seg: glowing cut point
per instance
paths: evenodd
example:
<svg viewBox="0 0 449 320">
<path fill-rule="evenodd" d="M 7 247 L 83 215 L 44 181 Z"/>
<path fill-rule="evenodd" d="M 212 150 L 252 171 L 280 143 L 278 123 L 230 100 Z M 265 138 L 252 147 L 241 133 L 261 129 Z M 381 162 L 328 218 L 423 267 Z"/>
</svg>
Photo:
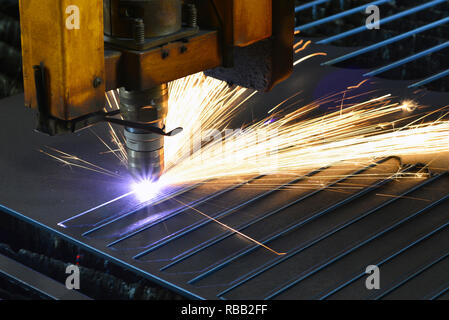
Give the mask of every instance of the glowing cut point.
<svg viewBox="0 0 449 320">
<path fill-rule="evenodd" d="M 158 187 L 157 183 L 155 183 L 149 180 L 145 180 L 138 182 L 134 183 L 133 187 L 133 191 L 139 201 L 144 202 L 151 200 L 157 193 L 157 187 Z"/>
<path fill-rule="evenodd" d="M 411 100 L 406 100 L 402 102 L 401 107 L 403 111 L 407 112 L 411 112 L 415 111 L 418 107 L 416 103 L 417 102 L 415 102 Z"/>
</svg>

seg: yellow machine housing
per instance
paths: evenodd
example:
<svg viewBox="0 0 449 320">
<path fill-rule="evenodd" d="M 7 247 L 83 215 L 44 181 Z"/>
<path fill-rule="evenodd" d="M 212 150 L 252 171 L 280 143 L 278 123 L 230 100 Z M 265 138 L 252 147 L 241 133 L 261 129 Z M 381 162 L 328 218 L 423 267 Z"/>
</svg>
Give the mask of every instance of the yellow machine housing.
<svg viewBox="0 0 449 320">
<path fill-rule="evenodd" d="M 52 135 L 74 132 L 101 121 L 107 121 L 124 126 L 128 159 L 128 168 L 136 173 L 145 172 L 145 176 L 159 177 L 164 169 L 164 137 L 176 134 L 181 128 L 165 133 L 165 121 L 168 105 L 168 82 L 202 71 L 210 75 L 235 84 L 267 91 L 291 74 L 293 65 L 294 0 L 47 0 L 19 0 L 21 19 L 25 105 L 38 110 L 37 130 Z M 106 113 L 105 108 L 105 91 L 119 89 L 120 111 Z M 254 59 L 259 53 L 262 57 L 260 66 L 248 68 L 245 59 Z M 122 119 L 114 118 L 120 112 Z"/>
</svg>

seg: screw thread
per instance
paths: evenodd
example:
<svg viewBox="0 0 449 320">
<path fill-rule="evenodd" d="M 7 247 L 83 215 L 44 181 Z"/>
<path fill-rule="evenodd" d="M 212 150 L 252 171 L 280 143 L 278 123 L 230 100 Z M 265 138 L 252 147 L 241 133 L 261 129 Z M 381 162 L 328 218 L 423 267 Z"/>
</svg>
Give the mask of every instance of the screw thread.
<svg viewBox="0 0 449 320">
<path fill-rule="evenodd" d="M 138 45 L 144 45 L 145 41 L 145 25 L 143 21 L 143 19 L 135 19 L 134 22 L 134 35 L 135 43 Z"/>
<path fill-rule="evenodd" d="M 192 28 L 196 28 L 198 25 L 198 14 L 196 6 L 193 4 L 187 4 L 187 8 L 188 18 L 187 25 Z"/>
</svg>

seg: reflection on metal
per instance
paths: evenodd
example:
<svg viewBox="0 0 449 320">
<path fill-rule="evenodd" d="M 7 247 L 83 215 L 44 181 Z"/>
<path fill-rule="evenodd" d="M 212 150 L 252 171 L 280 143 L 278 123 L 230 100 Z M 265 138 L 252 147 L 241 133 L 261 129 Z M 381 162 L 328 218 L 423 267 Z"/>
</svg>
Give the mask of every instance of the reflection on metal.
<svg viewBox="0 0 449 320">
<path fill-rule="evenodd" d="M 89 300 L 91 299 L 75 290 L 68 290 L 65 285 L 58 282 L 21 264 L 12 259 L 0 254 L 0 276 L 5 277 L 20 286 L 37 293 L 47 299 L 58 300 Z"/>
<path fill-rule="evenodd" d="M 383 266 L 400 263 L 400 256 L 424 248 L 424 244 L 431 241 L 435 252 L 433 264 L 426 262 L 427 270 L 448 262 L 444 259 L 449 253 L 449 245 L 434 242 L 434 235 L 449 237 L 449 218 L 442 213 L 449 197 L 446 193 L 449 182 L 447 174 L 430 176 L 423 174 L 421 167 L 409 166 L 402 167 L 396 157 L 390 157 L 355 170 L 353 165 L 340 164 L 291 177 L 258 176 L 220 189 L 210 196 L 192 197 L 198 190 L 215 185 L 213 180 L 167 198 L 148 207 L 119 216 L 106 223 L 97 223 L 99 216 L 92 212 L 83 217 L 84 222 L 91 220 L 88 225 L 97 227 L 85 229 L 83 237 L 73 228 L 81 241 L 95 241 L 137 267 L 166 280 L 179 290 L 189 295 L 203 298 L 238 299 L 297 298 L 299 293 L 302 298 L 331 298 L 340 294 L 350 297 L 365 267 L 374 261 Z M 428 275 L 423 272 L 418 272 L 405 281 L 399 278 L 385 289 L 384 296 L 400 293 L 407 297 L 407 286 L 420 277 Z M 418 259 L 409 265 L 400 265 L 408 270 L 421 266 Z M 341 274 L 338 279 L 323 281 L 328 273 Z M 285 255 L 275 255 L 266 248 L 285 251 Z M 436 220 L 422 220 L 428 214 L 434 215 Z M 164 212 L 167 214 L 150 220 L 157 212 Z M 436 289 L 432 287 L 419 294 L 425 295 Z M 178 205 L 187 199 L 191 200 L 188 206 Z M 138 225 L 138 230 L 125 229 L 131 225 Z M 272 187 L 272 179 L 276 179 L 277 187 Z M 438 277 L 441 284 L 445 283 L 443 277 Z M 72 220 L 71 225 L 82 225 Z M 364 292 L 365 297 L 372 293 Z"/>
</svg>

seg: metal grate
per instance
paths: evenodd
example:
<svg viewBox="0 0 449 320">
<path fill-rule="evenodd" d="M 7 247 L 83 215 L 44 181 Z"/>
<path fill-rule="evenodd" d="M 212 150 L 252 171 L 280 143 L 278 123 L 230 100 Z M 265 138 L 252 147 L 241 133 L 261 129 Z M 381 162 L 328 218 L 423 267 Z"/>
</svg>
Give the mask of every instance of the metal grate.
<svg viewBox="0 0 449 320">
<path fill-rule="evenodd" d="M 347 47 L 356 47 L 352 51 L 325 62 L 327 66 L 333 65 L 349 68 L 368 68 L 373 70 L 366 73 L 367 77 L 375 76 L 389 79 L 406 80 L 414 80 L 408 88 L 425 87 L 432 90 L 441 91 L 449 91 L 449 44 L 448 40 L 449 28 L 449 3 L 444 0 L 429 0 L 425 1 L 403 0 L 353 1 L 318 0 L 314 1 L 296 1 L 300 4 L 296 7 L 297 29 L 301 31 L 303 36 L 319 38 L 316 43 Z M 364 11 L 371 5 L 376 5 L 380 8 L 381 17 L 379 30 L 367 30 L 366 25 L 367 16 Z"/>
<path fill-rule="evenodd" d="M 77 240 L 117 258 L 150 277 L 165 280 L 167 285 L 192 297 L 214 299 L 321 299 L 346 298 L 440 298 L 449 290 L 449 279 L 446 273 L 437 271 L 449 267 L 449 218 L 447 214 L 449 178 L 447 174 L 415 174 L 422 168 L 414 166 L 401 166 L 399 158 L 389 157 L 367 166 L 357 168 L 354 164 L 341 164 L 294 176 L 259 176 L 217 184 L 212 181 L 177 191 L 172 195 L 148 206 L 117 216 L 105 216 L 102 212 L 116 212 L 111 206 L 105 211 L 98 209 L 64 222 L 64 232 L 74 236 Z M 382 268 L 382 289 L 374 293 L 365 288 L 365 267 L 374 264 Z M 240 235 L 236 231 L 242 233 L 285 255 L 278 255 Z M 195 209 L 205 213 L 215 220 L 199 215 Z M 234 229 L 228 229 L 217 223 L 216 220 Z M 422 285 L 416 290 L 409 290 L 418 283 Z M 179 207 L 179 202 L 190 203 Z"/>
<path fill-rule="evenodd" d="M 211 181 L 164 192 L 164 198 L 137 206 L 133 199 L 123 197 L 116 201 L 75 216 L 76 212 L 109 200 L 120 190 L 117 180 L 94 176 L 84 171 L 67 177 L 67 168 L 56 166 L 36 152 L 43 145 L 65 148 L 82 144 L 90 148 L 90 154 L 97 155 L 102 149 L 94 135 L 82 131 L 75 137 L 56 138 L 36 134 L 29 130 L 33 116 L 20 106 L 23 98 L 18 96 L 4 101 L 5 114 L 24 120 L 24 125 L 19 127 L 7 117 L 0 118 L 0 127 L 7 132 L 17 129 L 22 143 L 12 143 L 7 134 L 0 135 L 0 143 L 10 147 L 10 152 L 2 154 L 0 161 L 3 165 L 0 204 L 1 210 L 65 238 L 103 257 L 188 297 L 207 299 L 249 299 L 428 298 L 447 298 L 449 285 L 447 273 L 449 248 L 449 217 L 447 213 L 449 181 L 448 173 L 436 174 L 425 173 L 419 166 L 405 166 L 394 156 L 370 164 L 342 163 L 310 172 L 302 172 L 292 175 L 242 177 L 238 179 Z M 365 268 L 371 264 L 379 265 L 382 273 L 380 291 L 373 292 L 365 289 Z M 251 238 L 284 255 L 278 255 L 247 238 Z M 25 164 L 16 159 L 30 159 Z M 208 214 L 208 219 L 196 210 Z"/>
</svg>

